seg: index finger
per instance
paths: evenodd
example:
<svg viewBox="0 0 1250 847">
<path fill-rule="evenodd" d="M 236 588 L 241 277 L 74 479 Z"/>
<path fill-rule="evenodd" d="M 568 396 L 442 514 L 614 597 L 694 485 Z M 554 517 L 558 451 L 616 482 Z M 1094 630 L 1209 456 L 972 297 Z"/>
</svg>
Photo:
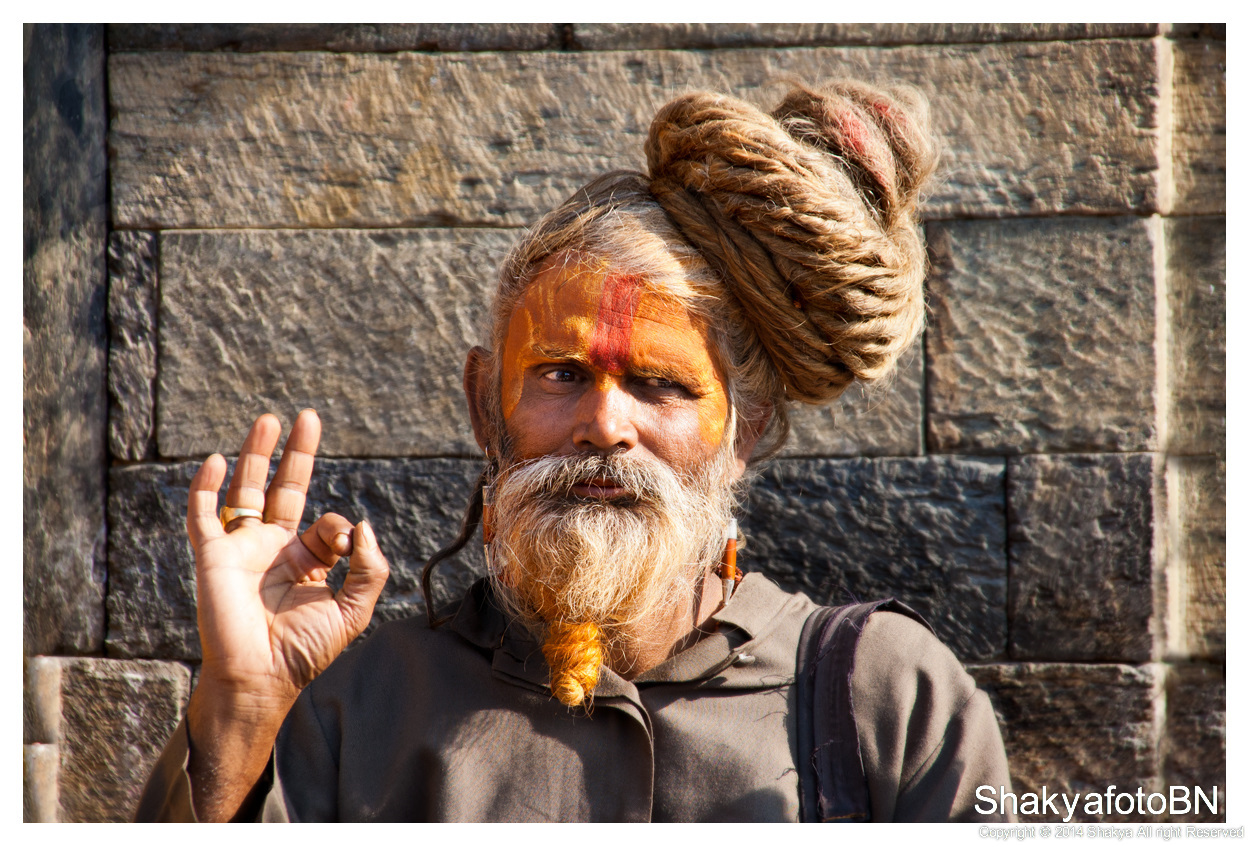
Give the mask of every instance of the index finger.
<svg viewBox="0 0 1250 847">
<path fill-rule="evenodd" d="M 266 492 L 264 510 L 264 520 L 269 523 L 275 523 L 296 532 L 303 514 L 307 489 L 311 477 L 315 455 L 321 432 L 320 420 L 313 409 L 304 409 L 297 417 L 287 441 L 277 470 Z"/>
</svg>

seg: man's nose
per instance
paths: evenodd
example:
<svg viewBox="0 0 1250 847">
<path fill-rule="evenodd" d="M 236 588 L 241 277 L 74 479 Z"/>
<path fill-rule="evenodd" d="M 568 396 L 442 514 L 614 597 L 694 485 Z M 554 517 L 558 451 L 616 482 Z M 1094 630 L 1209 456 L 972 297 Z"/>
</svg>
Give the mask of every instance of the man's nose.
<svg viewBox="0 0 1250 847">
<path fill-rule="evenodd" d="M 638 435 L 633 418 L 635 399 L 614 380 L 601 380 L 588 389 L 579 400 L 577 408 L 577 418 L 573 433 L 574 444 L 580 450 L 598 450 L 606 453 L 631 450 L 638 443 Z"/>
</svg>

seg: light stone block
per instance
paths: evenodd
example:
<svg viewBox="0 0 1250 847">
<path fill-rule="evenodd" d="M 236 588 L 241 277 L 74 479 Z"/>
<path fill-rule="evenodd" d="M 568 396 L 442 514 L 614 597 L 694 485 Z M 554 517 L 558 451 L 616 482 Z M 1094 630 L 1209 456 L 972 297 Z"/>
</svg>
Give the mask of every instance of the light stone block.
<svg viewBox="0 0 1250 847">
<path fill-rule="evenodd" d="M 1226 46 L 1225 41 L 1188 40 L 1173 42 L 1172 112 L 1172 160 L 1174 192 L 1171 214 L 1223 214 L 1226 209 L 1226 157 L 1227 153 Z"/>
<path fill-rule="evenodd" d="M 170 662 L 93 659 L 63 659 L 61 703 L 62 732 L 59 789 L 60 820 L 79 822 L 130 820 L 141 791 L 161 749 L 183 716 L 190 693 L 190 670 L 183 665 Z"/>
<path fill-rule="evenodd" d="M 1155 666 L 1022 663 L 982 665 L 968 668 L 980 687 L 988 692 L 999 720 L 1011 773 L 1012 791 L 1017 794 L 1040 793 L 1044 785 L 1049 793 L 1081 794 L 1081 803 L 1071 823 L 1103 823 L 1151 820 L 1152 816 L 1114 814 L 1092 815 L 1083 811 L 1087 793 L 1103 793 L 1114 784 L 1117 793 L 1134 793 L 1140 786 L 1147 793 L 1160 790 L 1160 772 L 1157 751 L 1163 727 L 1164 666 Z M 1061 813 L 1021 816 L 1021 823 L 1061 822 L 1068 812 L 1061 808 Z"/>
<path fill-rule="evenodd" d="M 923 341 L 918 339 L 914 348 L 904 355 L 895 374 L 885 382 L 871 386 L 856 383 L 832 404 L 823 406 L 795 404 L 791 407 L 791 435 L 780 455 L 786 457 L 843 456 L 899 456 L 918 455 L 923 452 L 923 388 L 924 378 Z"/>
<path fill-rule="evenodd" d="M 318 51 L 351 52 L 524 50 L 558 49 L 561 42 L 558 24 L 502 24 L 436 23 L 390 24 L 249 23 L 241 24 L 108 24 L 109 48 L 114 51 L 218 51 L 256 52 L 263 51 Z"/>
<path fill-rule="evenodd" d="M 929 278 L 931 316 L 926 334 L 929 449 L 939 452 L 996 453 L 1142 451 L 1157 448 L 1154 223 L 1138 218 L 1066 218 L 952 222 L 927 226 L 932 269 Z"/>
<path fill-rule="evenodd" d="M 113 53 L 109 60 L 113 219 L 122 228 L 266 227 L 511 226 L 528 225 L 593 177 L 613 168 L 641 168 L 646 131 L 658 107 L 679 92 L 699 87 L 727 91 L 771 109 L 788 74 L 814 80 L 836 75 L 912 83 L 931 98 L 934 123 L 948 154 L 924 212 L 931 217 L 1151 210 L 1157 203 L 1159 122 L 1156 42 L 1135 39 L 865 48 L 688 51 L 459 53 Z"/>
<path fill-rule="evenodd" d="M 163 458 L 236 453 L 254 418 L 269 410 L 289 424 L 304 407 L 316 408 L 323 423 L 322 456 L 477 455 L 461 384 L 466 352 L 483 339 L 495 268 L 515 237 L 513 232 L 484 230 L 325 231 L 229 231 L 169 233 L 162 237 L 158 443 Z"/>
<path fill-rule="evenodd" d="M 815 46 L 858 44 L 888 46 L 903 44 L 1020 41 L 1056 41 L 1094 38 L 1147 37 L 1158 33 L 1158 24 L 1111 23 L 1095 24 L 1067 23 L 1028 24 L 1012 23 L 756 23 L 634 23 L 628 24 L 590 23 L 573 25 L 573 42 L 578 48 L 595 50 L 688 49 Z"/>
<path fill-rule="evenodd" d="M 1227 600 L 1226 460 L 1222 457 L 1182 457 L 1169 461 L 1169 473 L 1175 475 L 1176 517 L 1170 548 L 1176 559 L 1180 577 L 1174 589 L 1180 592 L 1179 603 L 1182 610 L 1183 630 L 1182 648 L 1185 655 L 1223 662 L 1226 654 Z"/>
</svg>

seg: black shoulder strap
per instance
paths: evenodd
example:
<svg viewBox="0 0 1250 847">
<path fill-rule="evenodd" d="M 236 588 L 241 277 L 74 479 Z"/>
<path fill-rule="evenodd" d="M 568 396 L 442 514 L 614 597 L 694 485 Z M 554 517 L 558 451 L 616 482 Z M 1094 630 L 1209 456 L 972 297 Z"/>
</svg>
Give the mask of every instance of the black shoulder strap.
<svg viewBox="0 0 1250 847">
<path fill-rule="evenodd" d="M 868 616 L 879 610 L 902 613 L 931 629 L 918 613 L 893 598 L 870 602 L 818 608 L 806 620 L 798 645 L 796 672 L 796 706 L 801 820 L 808 822 L 865 822 L 871 820 L 868 784 L 861 756 L 851 692 L 851 679 L 858 640 Z"/>
</svg>

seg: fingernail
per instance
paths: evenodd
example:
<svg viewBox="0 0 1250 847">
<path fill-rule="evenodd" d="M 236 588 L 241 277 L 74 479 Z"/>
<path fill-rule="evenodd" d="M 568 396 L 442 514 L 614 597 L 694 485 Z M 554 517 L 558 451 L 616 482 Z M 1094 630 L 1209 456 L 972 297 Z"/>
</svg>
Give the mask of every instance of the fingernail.
<svg viewBox="0 0 1250 847">
<path fill-rule="evenodd" d="M 376 547 L 377 545 L 374 533 L 367 519 L 364 519 L 360 525 L 362 534 L 366 542 L 369 547 Z"/>
<path fill-rule="evenodd" d="M 333 540 L 332 548 L 337 551 L 345 551 L 351 548 L 351 542 L 349 533 L 345 532 L 341 532 L 336 534 Z"/>
</svg>

